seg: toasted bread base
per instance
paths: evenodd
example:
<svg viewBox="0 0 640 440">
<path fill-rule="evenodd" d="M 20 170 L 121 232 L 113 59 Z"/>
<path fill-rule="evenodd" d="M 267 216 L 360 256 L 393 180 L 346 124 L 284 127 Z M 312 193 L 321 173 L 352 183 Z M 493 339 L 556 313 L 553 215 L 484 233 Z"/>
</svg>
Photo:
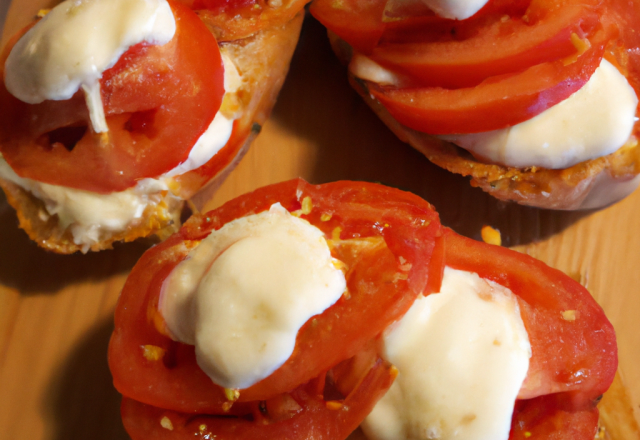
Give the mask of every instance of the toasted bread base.
<svg viewBox="0 0 640 440">
<path fill-rule="evenodd" d="M 155 235 L 162 239 L 178 230 L 180 223 L 179 219 L 184 200 L 190 198 L 207 185 L 206 191 L 199 198 L 204 200 L 218 187 L 247 151 L 250 143 L 270 113 L 288 71 L 290 61 L 297 42 L 304 15 L 302 11 L 289 22 L 260 31 L 245 39 L 222 43 L 222 47 L 234 62 L 242 77 L 242 84 L 236 95 L 239 101 L 235 103 L 238 118 L 235 122 L 232 138 L 236 150 L 229 160 L 213 177 L 195 172 L 176 177 L 177 186 L 171 190 L 175 194 L 157 193 L 162 202 L 147 207 L 140 218 L 121 231 L 105 234 L 99 242 L 89 245 L 75 242 L 70 229 L 61 226 L 57 215 L 49 215 L 42 200 L 15 184 L 0 177 L 0 186 L 5 192 L 9 204 L 16 210 L 20 226 L 40 247 L 61 254 L 102 250 L 112 248 L 114 242 L 122 241 L 129 242 L 141 237 Z"/>
<path fill-rule="evenodd" d="M 540 208 L 562 210 L 592 209 L 607 206 L 629 195 L 640 183 L 640 148 L 636 139 L 632 138 L 617 151 L 609 155 L 580 163 L 565 169 L 548 169 L 532 167 L 522 169 L 500 165 L 480 162 L 464 149 L 435 137 L 409 128 L 396 121 L 381 103 L 373 98 L 367 88 L 367 83 L 349 74 L 350 82 L 353 87 L 369 106 L 398 137 L 422 153 L 433 163 L 452 172 L 471 177 L 471 185 L 480 188 L 498 199 Z M 350 46 L 330 31 L 329 36 L 333 50 L 344 64 L 348 64 L 352 53 Z"/>
</svg>

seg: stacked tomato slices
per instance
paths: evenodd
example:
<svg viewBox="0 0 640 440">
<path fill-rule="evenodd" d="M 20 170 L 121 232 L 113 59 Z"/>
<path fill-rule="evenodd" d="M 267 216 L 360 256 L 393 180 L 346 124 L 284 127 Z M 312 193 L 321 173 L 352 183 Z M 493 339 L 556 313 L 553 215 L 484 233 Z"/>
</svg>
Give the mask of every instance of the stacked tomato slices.
<svg viewBox="0 0 640 440">
<path fill-rule="evenodd" d="M 441 226 L 436 212 L 429 204 L 415 195 L 375 184 L 344 182 L 313 186 L 299 179 L 266 187 L 236 199 L 207 214 L 192 217 L 177 234 L 147 252 L 133 270 L 123 290 L 115 313 L 115 328 L 109 348 L 109 362 L 116 388 L 123 394 L 122 414 L 125 427 L 134 440 L 203 438 L 228 439 L 345 439 L 362 421 L 399 373 L 379 356 L 377 341 L 384 329 L 404 315 L 418 296 L 439 292 L 445 266 L 476 273 L 510 289 L 517 295 L 522 317 L 533 350 L 529 370 L 515 406 L 510 438 L 594 439 L 599 414 L 594 404 L 611 383 L 618 363 L 614 330 L 587 290 L 569 277 L 527 256 L 464 238 Z M 334 305 L 312 318 L 299 330 L 292 356 L 272 374 L 249 388 L 237 390 L 218 387 L 197 365 L 194 347 L 171 340 L 158 305 L 164 280 L 202 239 L 232 220 L 267 210 L 276 202 L 323 231 L 333 256 L 343 262 L 348 291 Z M 567 309 L 580 319 L 565 319 Z"/>
<path fill-rule="evenodd" d="M 638 71 L 638 60 L 634 57 L 629 58 L 627 49 L 637 47 L 640 42 L 631 24 L 640 17 L 636 3 L 604 0 L 490 0 L 479 12 L 464 21 L 438 17 L 420 1 L 406 2 L 375 0 L 365 2 L 318 0 L 312 4 L 311 11 L 315 17 L 357 52 L 365 55 L 378 64 L 405 78 L 402 85 L 382 86 L 367 82 L 371 94 L 382 103 L 396 120 L 412 129 L 431 134 L 475 133 L 509 127 L 533 117 L 570 96 L 587 82 L 604 57 L 625 73 Z M 631 75 L 630 82 L 636 91 L 640 90 L 638 80 Z"/>
</svg>

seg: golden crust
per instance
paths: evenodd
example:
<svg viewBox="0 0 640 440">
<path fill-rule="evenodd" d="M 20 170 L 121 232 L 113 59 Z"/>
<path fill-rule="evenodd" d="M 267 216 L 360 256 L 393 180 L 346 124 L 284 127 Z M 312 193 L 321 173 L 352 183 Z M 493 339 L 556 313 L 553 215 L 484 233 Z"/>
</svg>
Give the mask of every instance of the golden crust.
<svg viewBox="0 0 640 440">
<path fill-rule="evenodd" d="M 16 210 L 20 227 L 26 231 L 30 238 L 43 248 L 61 254 L 68 254 L 76 252 L 98 251 L 112 248 L 114 242 L 122 241 L 128 242 L 144 236 L 155 235 L 161 238 L 165 238 L 177 231 L 180 225 L 179 217 L 182 201 L 174 197 L 167 196 L 158 204 L 147 207 L 139 220 L 129 226 L 126 230 L 106 236 L 100 241 L 91 245 L 75 244 L 70 229 L 60 227 L 57 215 L 51 216 L 47 213 L 44 202 L 19 186 L 6 180 L 0 179 L 0 187 L 4 190 L 8 203 Z"/>
<path fill-rule="evenodd" d="M 297 42 L 304 14 L 300 13 L 290 21 L 259 32 L 246 39 L 223 43 L 222 48 L 235 63 L 242 76 L 242 85 L 236 94 L 239 100 L 237 104 L 239 117 L 233 137 L 240 145 L 230 160 L 211 180 L 196 173 L 188 173 L 175 179 L 176 187 L 171 190 L 183 199 L 188 199 L 207 185 L 199 199 L 204 200 L 216 189 L 245 153 L 250 143 L 270 113 L 285 78 L 294 49 Z M 0 178 L 0 186 L 6 194 L 8 203 L 16 210 L 20 226 L 37 244 L 45 249 L 62 254 L 110 249 L 116 241 L 132 241 L 138 238 L 154 235 L 162 239 L 175 232 L 180 226 L 179 218 L 184 201 L 170 194 L 159 193 L 154 196 L 162 200 L 157 204 L 148 206 L 140 218 L 123 231 L 106 235 L 97 243 L 89 245 L 75 243 L 71 231 L 61 226 L 57 215 L 49 215 L 42 201 L 16 184 Z"/>
<path fill-rule="evenodd" d="M 350 83 L 372 109 L 399 138 L 421 152 L 433 163 L 452 172 L 471 177 L 471 185 L 480 188 L 498 199 L 541 208 L 564 210 L 596 208 L 612 203 L 628 195 L 638 184 L 636 177 L 640 174 L 640 148 L 636 139 L 632 138 L 619 150 L 609 155 L 577 164 L 569 168 L 556 170 L 532 167 L 522 169 L 494 164 L 482 163 L 465 150 L 453 144 L 409 128 L 396 121 L 382 105 L 370 95 L 367 89 L 367 83 L 356 78 L 350 74 Z M 346 65 L 351 57 L 351 48 L 343 41 L 329 33 L 333 49 L 341 61 Z M 598 193 L 605 190 L 605 185 L 619 185 L 616 195 L 602 202 L 597 197 Z"/>
<path fill-rule="evenodd" d="M 256 3 L 257 8 L 251 11 L 245 11 L 247 16 L 237 15 L 230 15 L 226 13 L 215 13 L 205 10 L 200 10 L 196 12 L 216 37 L 219 42 L 224 42 L 247 38 L 257 32 L 282 25 L 291 20 L 301 11 L 309 0 L 261 0 Z"/>
<path fill-rule="evenodd" d="M 200 209 L 247 151 L 250 144 L 269 116 L 288 72 L 290 61 L 295 49 L 305 13 L 301 11 L 294 19 L 286 23 L 260 32 L 247 39 L 221 44 L 222 51 L 232 59 L 242 78 L 241 88 L 233 95 L 232 102 L 222 104 L 236 109 L 240 116 L 236 123 L 236 137 L 243 143 L 234 159 L 209 182 L 201 182 L 194 173 L 188 173 L 175 179 L 182 185 L 178 193 L 184 199 L 195 197 L 194 201 Z"/>
</svg>

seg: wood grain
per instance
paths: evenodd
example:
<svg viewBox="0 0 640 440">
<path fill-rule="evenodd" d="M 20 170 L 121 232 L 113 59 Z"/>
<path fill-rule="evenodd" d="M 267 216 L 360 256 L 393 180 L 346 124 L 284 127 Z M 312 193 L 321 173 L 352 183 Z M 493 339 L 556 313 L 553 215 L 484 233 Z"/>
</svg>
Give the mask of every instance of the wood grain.
<svg viewBox="0 0 640 440">
<path fill-rule="evenodd" d="M 395 138 L 347 85 L 345 69 L 333 58 L 321 25 L 308 17 L 288 78 L 271 118 L 245 158 L 205 206 L 211 209 L 236 196 L 266 184 L 300 176 L 316 184 L 341 179 L 377 181 L 417 193 L 435 205 L 444 224 L 465 235 L 478 239 L 484 223 L 501 230 L 504 244 L 530 254 L 566 272 L 586 285 L 617 328 L 620 351 L 620 369 L 637 418 L 640 419 L 640 274 L 640 230 L 640 191 L 612 207 L 594 212 L 552 212 L 498 202 L 468 184 L 466 179 L 442 171 Z M 17 226 L 15 214 L 0 195 L 0 439 L 21 440 L 127 439 L 119 420 L 119 396 L 113 389 L 105 358 L 114 306 L 127 274 L 149 243 L 126 244 L 100 254 L 63 256 L 48 254 L 34 246 Z M 38 8 L 52 4 L 46 0 L 15 0 L 8 12 L 3 41 L 31 18 Z M 6 7 L 6 0 L 0 0 L 0 19 Z"/>
</svg>

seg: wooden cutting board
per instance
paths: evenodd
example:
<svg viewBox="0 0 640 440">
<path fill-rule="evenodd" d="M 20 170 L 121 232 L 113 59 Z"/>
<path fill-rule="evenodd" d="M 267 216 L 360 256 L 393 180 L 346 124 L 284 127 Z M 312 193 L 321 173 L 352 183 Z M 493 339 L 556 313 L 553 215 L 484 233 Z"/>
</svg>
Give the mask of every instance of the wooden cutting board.
<svg viewBox="0 0 640 440">
<path fill-rule="evenodd" d="M 595 212 L 555 212 L 502 203 L 469 186 L 468 181 L 431 165 L 424 157 L 396 139 L 347 85 L 345 69 L 336 61 L 329 48 L 323 28 L 308 16 L 291 70 L 272 115 L 250 151 L 206 206 L 211 209 L 238 195 L 267 184 L 300 176 L 316 184 L 340 179 L 376 181 L 415 192 L 436 206 L 443 223 L 460 233 L 478 239 L 482 225 L 491 225 L 501 231 L 504 244 L 536 257 L 564 271 L 587 286 L 612 321 L 618 333 L 621 373 L 632 401 L 636 419 L 640 419 L 640 239 L 640 191 L 614 206 Z M 112 387 L 106 356 L 114 306 L 126 276 L 149 243 L 126 244 L 98 254 L 61 256 L 44 252 L 31 243 L 17 225 L 15 214 L 0 194 L 0 439 L 18 440 L 128 439 L 119 419 L 119 396 Z M 36 14 L 39 8 L 51 6 L 56 0 L 16 0 L 9 6 L 8 0 L 0 0 L 0 23 L 6 15 L 3 42 Z"/>
</svg>

